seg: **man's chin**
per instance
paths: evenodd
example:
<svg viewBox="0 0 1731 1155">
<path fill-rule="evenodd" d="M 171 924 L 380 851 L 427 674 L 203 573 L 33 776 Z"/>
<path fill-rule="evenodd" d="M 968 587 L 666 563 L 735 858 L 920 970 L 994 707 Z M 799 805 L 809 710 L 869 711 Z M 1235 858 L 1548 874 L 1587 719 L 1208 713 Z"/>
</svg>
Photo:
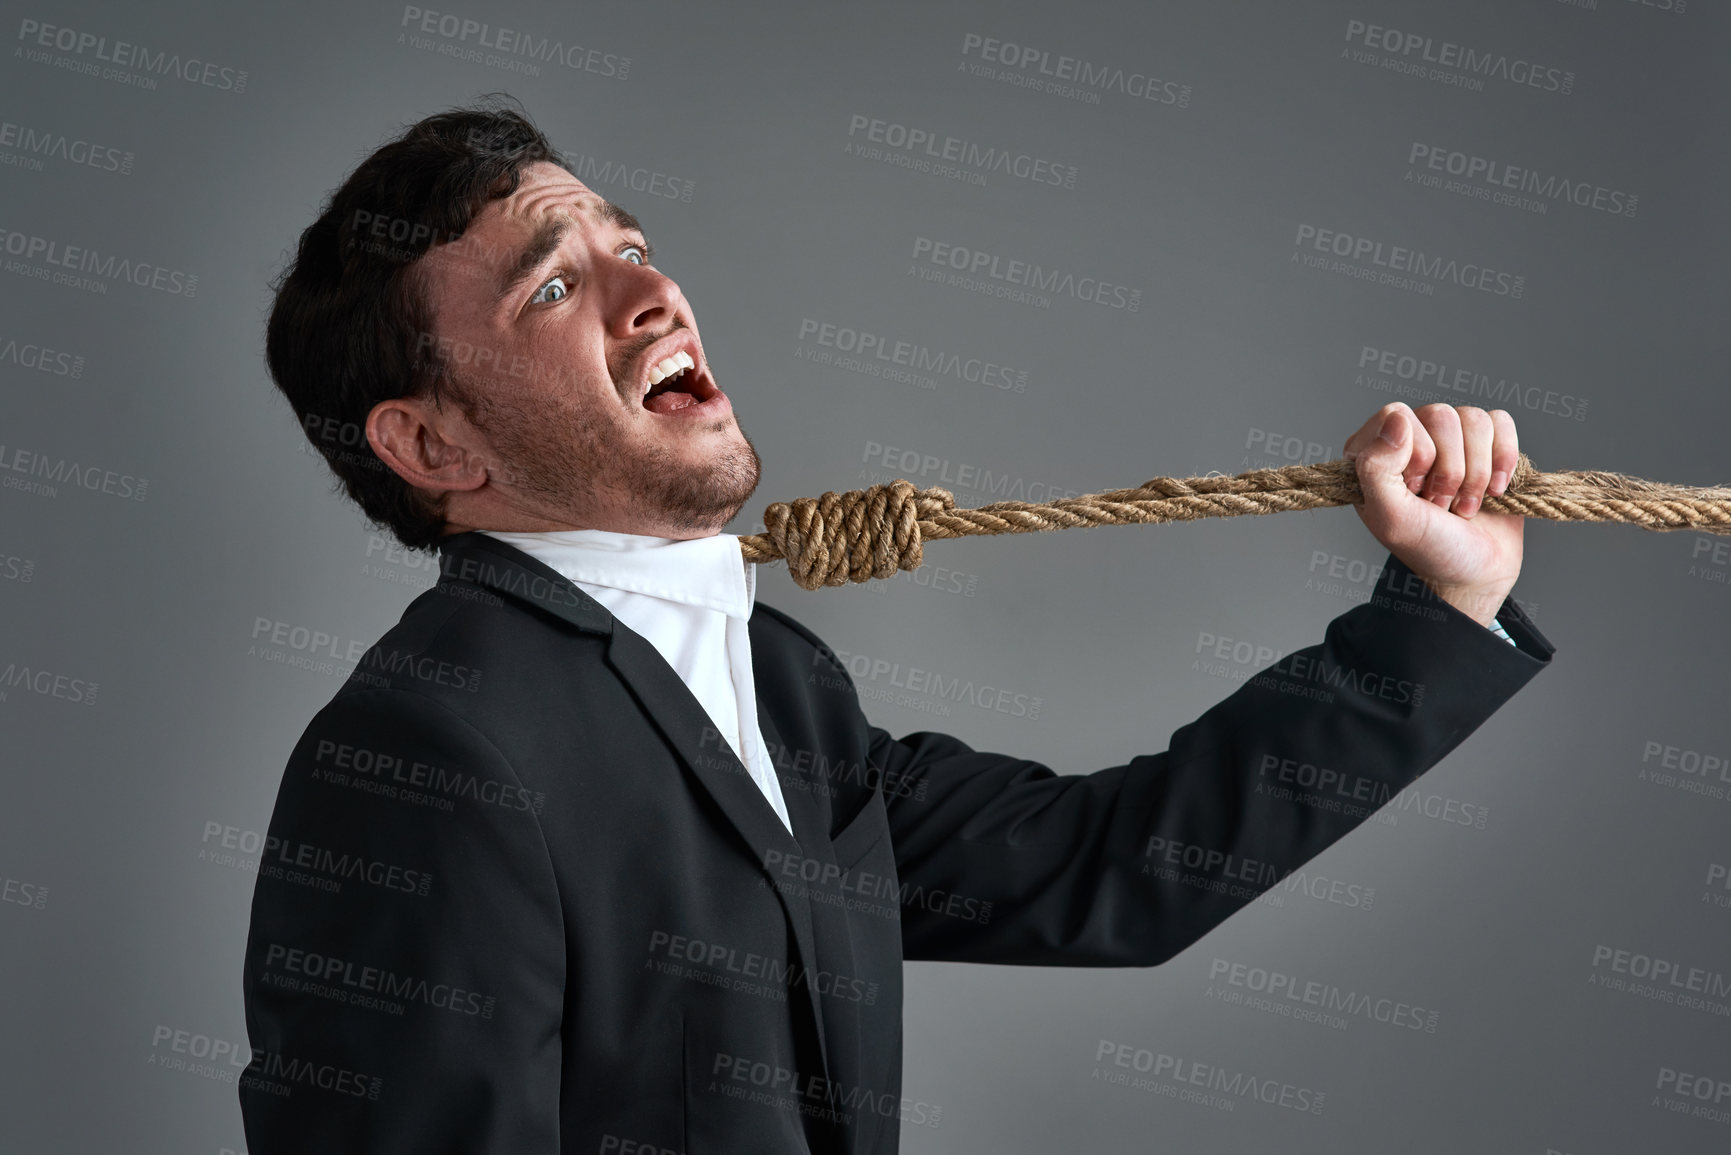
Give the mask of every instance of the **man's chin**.
<svg viewBox="0 0 1731 1155">
<path fill-rule="evenodd" d="M 761 462 L 754 448 L 741 431 L 737 444 L 708 455 L 702 460 L 663 476 L 651 491 L 642 495 L 651 498 L 660 516 L 688 531 L 717 533 L 739 513 L 757 489 L 761 476 Z"/>
</svg>

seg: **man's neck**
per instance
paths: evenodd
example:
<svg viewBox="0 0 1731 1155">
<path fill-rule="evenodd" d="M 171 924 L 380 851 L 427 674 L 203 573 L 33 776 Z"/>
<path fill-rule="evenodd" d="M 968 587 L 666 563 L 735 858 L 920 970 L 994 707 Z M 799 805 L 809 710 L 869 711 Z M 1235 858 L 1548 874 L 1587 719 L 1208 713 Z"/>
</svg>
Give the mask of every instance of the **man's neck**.
<svg viewBox="0 0 1731 1155">
<path fill-rule="evenodd" d="M 699 531 L 660 526 L 636 524 L 624 526 L 608 524 L 588 524 L 584 525 L 556 522 L 495 524 L 464 526 L 447 522 L 442 536 L 449 537 L 471 531 L 530 533 L 546 533 L 593 530 L 673 540 L 688 540 L 715 536 L 722 531 L 715 528 Z"/>
<path fill-rule="evenodd" d="M 461 521 L 447 516 L 443 535 L 448 537 L 462 532 L 485 531 L 539 533 L 592 530 L 676 540 L 685 540 L 713 536 L 721 532 L 723 525 L 713 525 L 694 528 L 657 519 L 621 515 L 577 520 L 567 517 L 552 517 L 524 511 L 513 510 L 488 516 L 471 516 Z"/>
</svg>

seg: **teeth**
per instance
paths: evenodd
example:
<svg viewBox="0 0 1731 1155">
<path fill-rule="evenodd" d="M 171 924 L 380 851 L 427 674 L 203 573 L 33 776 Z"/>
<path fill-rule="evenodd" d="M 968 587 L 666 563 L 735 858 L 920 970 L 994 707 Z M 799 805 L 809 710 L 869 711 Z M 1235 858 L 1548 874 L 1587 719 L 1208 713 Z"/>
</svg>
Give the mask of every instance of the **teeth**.
<svg viewBox="0 0 1731 1155">
<path fill-rule="evenodd" d="M 695 362 L 686 352 L 681 351 L 666 358 L 661 362 L 650 368 L 648 377 L 651 388 L 668 378 L 676 376 L 683 371 L 695 367 Z"/>
</svg>

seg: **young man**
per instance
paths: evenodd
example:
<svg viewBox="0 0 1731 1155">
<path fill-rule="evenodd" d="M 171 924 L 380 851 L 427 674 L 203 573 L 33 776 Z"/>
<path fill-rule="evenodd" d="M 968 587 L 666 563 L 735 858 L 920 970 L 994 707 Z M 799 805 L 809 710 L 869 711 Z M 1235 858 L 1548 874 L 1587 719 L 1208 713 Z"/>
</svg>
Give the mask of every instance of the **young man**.
<svg viewBox="0 0 1731 1155">
<path fill-rule="evenodd" d="M 369 157 L 332 196 L 280 282 L 267 336 L 270 371 L 353 500 L 409 547 L 440 549 L 442 576 L 371 649 L 289 756 L 255 893 L 243 984 L 254 1056 L 239 1089 L 252 1153 L 894 1152 L 900 1123 L 901 961 L 909 958 L 1044 965 L 1149 966 L 1164 962 L 1333 842 L 1449 752 L 1547 663 L 1554 650 L 1507 595 L 1521 567 L 1522 519 L 1477 508 L 1505 486 L 1518 452 L 1512 417 L 1470 407 L 1385 405 L 1345 442 L 1367 495 L 1358 515 L 1391 553 L 1372 600 L 1335 618 L 1321 643 L 1296 652 L 1172 735 L 1169 749 L 1079 776 L 924 731 L 897 738 L 866 721 L 845 666 L 800 622 L 755 600 L 755 571 L 723 528 L 755 490 L 760 462 L 710 369 L 689 302 L 659 269 L 638 222 L 575 179 L 526 119 L 487 107 L 429 117 Z M 1339 807 L 1257 787 L 1289 764 L 1330 768 L 1351 786 Z"/>
</svg>

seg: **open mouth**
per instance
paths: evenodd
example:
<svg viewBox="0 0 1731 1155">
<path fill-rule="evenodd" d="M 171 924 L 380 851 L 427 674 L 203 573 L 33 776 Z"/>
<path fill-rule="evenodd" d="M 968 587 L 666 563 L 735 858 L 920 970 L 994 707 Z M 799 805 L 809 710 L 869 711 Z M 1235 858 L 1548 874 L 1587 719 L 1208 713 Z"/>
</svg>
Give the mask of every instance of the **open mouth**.
<svg viewBox="0 0 1731 1155">
<path fill-rule="evenodd" d="M 647 390 L 642 399 L 643 407 L 652 412 L 664 414 L 671 413 L 705 402 L 716 396 L 719 391 L 704 369 L 698 367 L 690 354 L 680 350 L 650 367 Z"/>
</svg>

